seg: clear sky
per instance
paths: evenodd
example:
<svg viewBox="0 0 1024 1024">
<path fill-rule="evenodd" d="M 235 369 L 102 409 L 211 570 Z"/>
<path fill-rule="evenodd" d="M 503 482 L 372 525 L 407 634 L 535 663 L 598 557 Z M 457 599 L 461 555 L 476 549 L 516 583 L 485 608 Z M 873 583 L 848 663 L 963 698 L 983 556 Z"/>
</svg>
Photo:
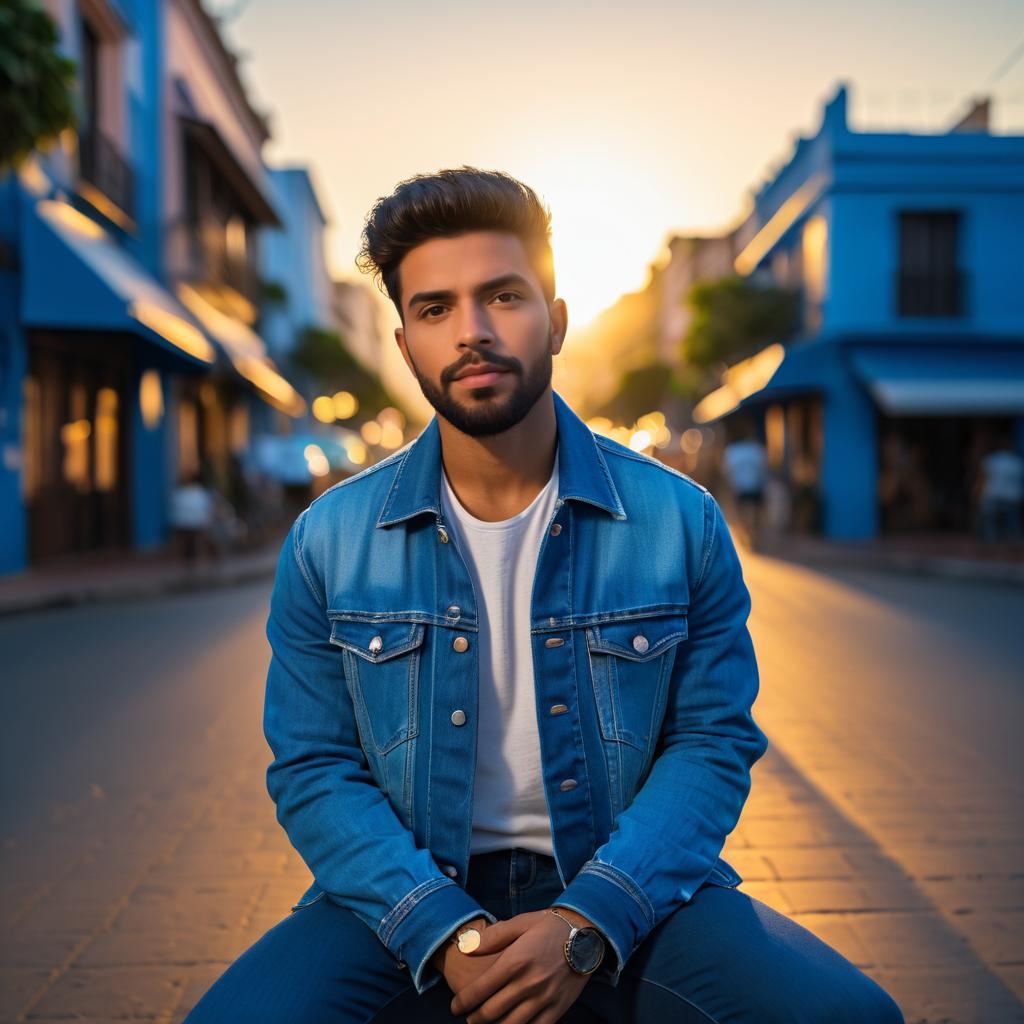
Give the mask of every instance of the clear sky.
<svg viewBox="0 0 1024 1024">
<path fill-rule="evenodd" d="M 507 170 L 533 186 L 552 207 L 558 286 L 577 325 L 643 281 L 671 231 L 715 231 L 740 217 L 751 189 L 789 155 L 796 134 L 816 131 L 822 102 L 842 79 L 849 83 L 851 120 L 855 128 L 937 130 L 948 126 L 975 93 L 994 95 L 996 131 L 1024 132 L 1024 57 L 1006 71 L 1006 63 L 1024 40 L 1024 4 L 1019 0 L 860 0 L 853 2 L 634 0 L 525 0 L 504 6 L 458 0 L 375 0 L 209 0 L 209 9 L 226 14 L 225 37 L 243 59 L 242 70 L 258 107 L 270 113 L 274 139 L 265 152 L 270 163 L 310 165 L 331 224 L 328 257 L 335 276 L 352 276 L 362 221 L 375 198 L 415 173 L 464 164 Z"/>
</svg>

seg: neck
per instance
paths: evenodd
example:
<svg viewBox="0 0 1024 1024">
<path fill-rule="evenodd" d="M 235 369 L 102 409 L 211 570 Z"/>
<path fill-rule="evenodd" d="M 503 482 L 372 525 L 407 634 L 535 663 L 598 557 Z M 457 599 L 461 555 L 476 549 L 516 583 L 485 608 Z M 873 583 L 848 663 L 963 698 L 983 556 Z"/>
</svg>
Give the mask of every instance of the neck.
<svg viewBox="0 0 1024 1024">
<path fill-rule="evenodd" d="M 557 426 L 552 393 L 549 387 L 521 421 L 502 433 L 484 437 L 473 437 L 458 430 L 448 421 L 438 416 L 444 470 L 457 499 L 471 515 L 484 521 L 495 522 L 510 518 L 528 506 L 548 482 L 553 471 L 557 439 Z"/>
</svg>

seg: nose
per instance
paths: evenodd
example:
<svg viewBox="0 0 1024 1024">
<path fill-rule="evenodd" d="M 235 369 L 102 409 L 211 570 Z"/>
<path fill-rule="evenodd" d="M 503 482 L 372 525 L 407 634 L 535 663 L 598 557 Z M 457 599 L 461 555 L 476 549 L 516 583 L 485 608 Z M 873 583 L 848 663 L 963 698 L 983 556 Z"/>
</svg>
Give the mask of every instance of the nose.
<svg viewBox="0 0 1024 1024">
<path fill-rule="evenodd" d="M 485 307 L 481 303 L 472 302 L 462 305 L 458 313 L 457 347 L 462 350 L 480 345 L 491 345 L 495 339 L 491 320 Z"/>
</svg>

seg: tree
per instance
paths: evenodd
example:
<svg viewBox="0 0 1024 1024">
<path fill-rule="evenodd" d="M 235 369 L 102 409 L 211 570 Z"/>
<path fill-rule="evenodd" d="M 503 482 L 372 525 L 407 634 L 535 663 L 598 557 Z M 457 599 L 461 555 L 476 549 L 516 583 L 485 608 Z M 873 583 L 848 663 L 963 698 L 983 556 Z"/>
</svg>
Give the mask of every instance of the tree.
<svg viewBox="0 0 1024 1024">
<path fill-rule="evenodd" d="M 348 350 L 338 332 L 316 327 L 307 327 L 302 332 L 299 340 L 289 357 L 290 363 L 309 378 L 326 393 L 341 389 L 351 392 L 359 400 L 360 408 L 371 415 L 383 408 L 395 404 L 377 376 L 362 366 Z"/>
<path fill-rule="evenodd" d="M 50 16 L 32 0 L 0 0 L 0 172 L 19 165 L 32 150 L 50 144 L 63 130 L 76 124 L 74 93 L 76 64 L 57 51 L 58 35 L 57 28 Z"/>
<path fill-rule="evenodd" d="M 718 363 L 731 364 L 751 355 L 769 343 L 785 339 L 792 334 L 797 324 L 798 298 L 797 293 L 776 287 L 758 287 L 745 278 L 734 276 L 716 281 L 697 283 L 687 295 L 687 302 L 694 315 L 683 345 L 684 356 L 689 363 L 707 370 Z"/>
</svg>

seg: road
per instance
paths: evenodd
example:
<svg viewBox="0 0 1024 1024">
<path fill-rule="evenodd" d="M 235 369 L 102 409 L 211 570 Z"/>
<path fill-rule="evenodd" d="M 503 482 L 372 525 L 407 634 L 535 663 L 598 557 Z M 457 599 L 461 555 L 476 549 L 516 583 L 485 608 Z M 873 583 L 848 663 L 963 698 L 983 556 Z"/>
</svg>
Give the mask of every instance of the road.
<svg viewBox="0 0 1024 1024">
<path fill-rule="evenodd" d="M 1019 741 L 1024 714 L 1024 595 L 1007 587 L 848 571 L 821 572 L 748 554 L 744 568 L 755 602 L 751 623 L 763 679 L 755 713 L 772 746 L 755 770 L 753 794 L 725 850 L 751 894 L 794 916 L 887 985 L 911 1021 L 1024 1021 L 1024 833 L 1024 776 Z M 2 766 L 9 783 L 0 819 L 4 927 L 0 1020 L 54 1021 L 77 1016 L 98 1023 L 126 1016 L 177 1022 L 228 962 L 283 916 L 307 882 L 308 872 L 277 826 L 263 780 L 268 757 L 260 726 L 267 651 L 264 629 L 268 584 L 117 605 L 98 605 L 0 620 L 6 714 L 3 719 Z"/>
</svg>

